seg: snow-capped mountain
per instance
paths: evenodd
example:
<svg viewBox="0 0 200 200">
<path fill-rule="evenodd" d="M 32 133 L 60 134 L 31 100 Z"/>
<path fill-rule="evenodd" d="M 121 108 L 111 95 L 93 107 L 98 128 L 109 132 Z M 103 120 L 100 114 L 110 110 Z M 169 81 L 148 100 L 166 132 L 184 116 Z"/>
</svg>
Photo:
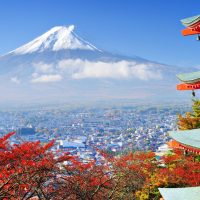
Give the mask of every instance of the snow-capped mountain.
<svg viewBox="0 0 200 200">
<path fill-rule="evenodd" d="M 194 71 L 194 69 L 190 69 L 168 66 L 137 57 L 130 57 L 118 55 L 101 50 L 78 36 L 74 31 L 74 25 L 70 26 L 59 26 L 55 27 L 28 43 L 0 57 L 0 91 L 2 95 L 0 99 L 0 103 L 21 103 L 56 102 L 89 101 L 119 99 L 142 100 L 162 100 L 177 95 L 175 88 L 176 80 L 176 73 Z"/>
<path fill-rule="evenodd" d="M 16 55 L 18 55 L 44 52 L 45 51 L 58 51 L 60 50 L 71 49 L 94 50 L 99 50 L 95 47 L 89 43 L 80 38 L 73 32 L 74 28 L 74 24 L 70 26 L 58 26 L 54 27 L 47 32 L 28 43 L 20 47 L 15 50 L 10 52 Z"/>
</svg>

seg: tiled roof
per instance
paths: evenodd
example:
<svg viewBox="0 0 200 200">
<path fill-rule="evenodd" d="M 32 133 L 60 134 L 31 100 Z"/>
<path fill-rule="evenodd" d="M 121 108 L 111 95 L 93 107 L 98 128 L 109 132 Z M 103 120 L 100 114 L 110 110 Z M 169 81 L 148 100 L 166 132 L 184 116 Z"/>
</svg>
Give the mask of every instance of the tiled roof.
<svg viewBox="0 0 200 200">
<path fill-rule="evenodd" d="M 192 25 L 200 20 L 200 15 L 197 15 L 195 16 L 183 19 L 181 21 L 182 24 L 187 27 Z"/>
<path fill-rule="evenodd" d="M 184 188 L 159 188 L 159 190 L 161 194 L 164 199 L 165 200 L 200 200 L 200 187 L 188 187 Z"/>
<path fill-rule="evenodd" d="M 200 71 L 196 71 L 198 72 L 186 73 L 177 75 L 177 78 L 181 81 L 185 83 L 194 83 L 200 81 Z"/>
<path fill-rule="evenodd" d="M 192 147 L 199 148 L 200 150 L 200 129 L 195 129 L 191 130 L 177 131 L 169 131 L 169 136 L 171 137 L 178 142 Z"/>
</svg>

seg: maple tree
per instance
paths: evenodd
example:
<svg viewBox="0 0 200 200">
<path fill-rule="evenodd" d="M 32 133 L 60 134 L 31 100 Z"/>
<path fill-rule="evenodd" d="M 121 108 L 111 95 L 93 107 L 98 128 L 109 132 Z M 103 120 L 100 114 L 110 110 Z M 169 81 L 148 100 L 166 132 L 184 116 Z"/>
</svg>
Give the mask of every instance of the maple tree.
<svg viewBox="0 0 200 200">
<path fill-rule="evenodd" d="M 171 188 L 176 187 L 180 187 L 199 186 L 200 184 L 200 162 L 194 162 L 194 155 L 192 154 L 185 156 L 183 151 L 181 150 L 176 150 L 171 154 L 163 156 L 162 161 L 160 164 L 158 164 L 154 172 L 149 176 L 150 178 L 144 183 L 144 187 L 139 191 L 137 193 L 137 197 L 144 200 L 151 199 L 160 200 L 161 196 L 158 190 L 159 187 L 164 188 L 162 187 L 167 187 Z"/>
<path fill-rule="evenodd" d="M 15 133 L 10 133 L 1 139 L 0 163 L 0 199 L 27 199 L 32 197 L 36 195 L 42 198 L 46 196 L 46 185 L 50 181 L 55 177 L 54 171 L 58 169 L 57 163 L 59 163 L 59 160 L 55 159 L 53 153 L 47 152 L 47 150 L 53 145 L 53 141 L 43 146 L 38 142 L 27 142 L 22 144 L 16 145 L 11 146 L 7 141 L 8 137 Z M 66 160 L 71 157 L 65 157 Z"/>
<path fill-rule="evenodd" d="M 149 199 L 160 199 L 160 194 L 157 187 L 175 187 L 196 186 L 200 185 L 200 162 L 194 160 L 193 154 L 185 156 L 182 151 L 177 151 L 169 155 L 163 157 L 162 162 L 157 160 L 153 152 L 139 152 L 129 153 L 125 155 L 112 156 L 101 151 L 102 159 L 97 162 L 93 161 L 86 163 L 81 162 L 78 157 L 73 156 L 68 153 L 56 152 L 50 150 L 54 143 L 53 141 L 45 145 L 41 145 L 40 142 L 26 142 L 16 145 L 10 145 L 9 139 L 15 132 L 11 132 L 0 139 L 0 199 L 7 200 L 32 199 L 39 199 L 44 200 L 50 199 L 61 200 L 65 199 L 74 200 L 78 199 L 83 200 L 124 199 L 138 199 L 142 200 Z"/>
<path fill-rule="evenodd" d="M 135 153 L 130 153 L 126 155 L 121 156 L 117 158 L 115 158 L 111 161 L 116 176 L 114 182 L 114 189 L 112 193 L 112 198 L 115 199 L 135 199 L 136 197 L 136 192 L 141 189 L 151 173 L 155 170 L 156 164 L 155 154 L 152 152 L 133 152 Z"/>
<path fill-rule="evenodd" d="M 49 151 L 55 141 L 53 141 L 43 146 L 39 141 L 35 142 L 27 142 L 17 145 L 10 145 L 8 141 L 9 137 L 15 133 L 12 132 L 0 139 L 0 199 L 8 200 L 17 199 L 30 199 L 34 197 L 41 199 L 91 199 L 94 197 L 99 197 L 105 195 L 103 192 L 103 188 L 109 185 L 109 181 L 111 180 L 111 176 L 108 176 L 108 171 L 106 171 L 106 167 L 96 165 L 92 162 L 85 164 L 78 160 L 78 158 L 67 153 L 55 152 Z"/>
</svg>

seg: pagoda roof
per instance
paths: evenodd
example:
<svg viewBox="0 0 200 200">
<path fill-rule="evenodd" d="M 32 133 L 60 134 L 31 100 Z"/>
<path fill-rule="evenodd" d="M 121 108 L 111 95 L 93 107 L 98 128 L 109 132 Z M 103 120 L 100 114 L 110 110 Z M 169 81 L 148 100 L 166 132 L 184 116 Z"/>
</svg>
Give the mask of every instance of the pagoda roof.
<svg viewBox="0 0 200 200">
<path fill-rule="evenodd" d="M 190 130 L 174 131 L 169 131 L 169 136 L 171 137 L 178 142 L 187 146 L 188 146 L 200 149 L 200 129 L 194 129 Z"/>
<path fill-rule="evenodd" d="M 182 24 L 187 27 L 192 25 L 198 22 L 199 20 L 200 22 L 200 15 L 197 15 L 195 16 L 183 19 L 181 21 Z"/>
<path fill-rule="evenodd" d="M 200 200 L 200 195 L 199 197 L 200 191 L 200 187 L 187 187 L 183 188 L 159 188 L 159 190 L 161 194 L 164 199 L 165 200 L 174 200 L 172 199 L 177 200 Z"/>
<path fill-rule="evenodd" d="M 190 84 L 197 82 L 199 82 L 200 80 L 200 71 L 195 72 L 187 73 L 177 75 L 177 78 L 181 81 L 185 83 L 192 83 Z"/>
</svg>

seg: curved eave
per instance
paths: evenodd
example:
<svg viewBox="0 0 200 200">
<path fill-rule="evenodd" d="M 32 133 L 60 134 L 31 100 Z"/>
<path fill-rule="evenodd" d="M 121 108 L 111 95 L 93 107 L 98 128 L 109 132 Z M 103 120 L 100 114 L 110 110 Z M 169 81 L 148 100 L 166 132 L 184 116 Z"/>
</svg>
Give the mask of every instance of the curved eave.
<svg viewBox="0 0 200 200">
<path fill-rule="evenodd" d="M 192 129 L 194 130 L 178 131 L 169 131 L 169 136 L 178 142 L 182 144 L 184 145 L 182 146 L 188 146 L 193 148 L 200 149 L 200 129 Z"/>
<path fill-rule="evenodd" d="M 190 84 L 200 82 L 200 71 L 195 71 L 197 72 L 188 73 L 180 74 L 176 75 L 177 77 L 181 82 Z"/>
<path fill-rule="evenodd" d="M 193 35 L 200 34 L 200 21 L 195 22 L 197 23 L 190 25 L 192 26 L 189 26 L 183 30 L 181 31 L 183 36 Z"/>
<path fill-rule="evenodd" d="M 196 154 L 200 154 L 200 149 L 198 148 L 193 147 L 186 145 L 180 143 L 179 146 L 180 149 L 183 149 L 188 151 L 189 152 L 195 153 Z"/>
<path fill-rule="evenodd" d="M 198 22 L 199 20 L 200 22 L 200 15 L 195 15 L 197 16 L 194 16 L 180 20 L 183 25 L 187 27 L 192 25 Z"/>
<path fill-rule="evenodd" d="M 195 30 L 199 29 L 200 21 L 199 19 L 197 22 L 187 27 L 189 29 Z"/>
</svg>

